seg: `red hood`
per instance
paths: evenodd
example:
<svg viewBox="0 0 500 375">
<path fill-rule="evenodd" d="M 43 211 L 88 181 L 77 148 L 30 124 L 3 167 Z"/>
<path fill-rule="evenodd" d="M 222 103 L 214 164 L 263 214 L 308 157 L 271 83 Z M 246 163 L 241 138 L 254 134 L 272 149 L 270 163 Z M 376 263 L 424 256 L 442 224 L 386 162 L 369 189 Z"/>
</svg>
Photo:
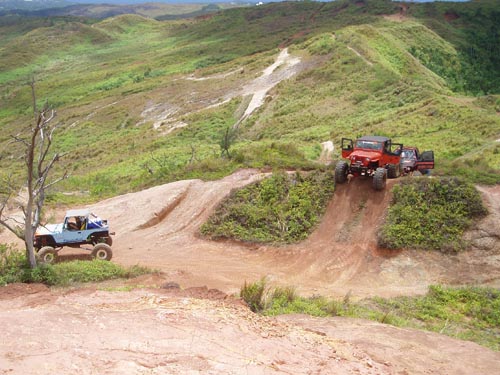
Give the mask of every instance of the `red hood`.
<svg viewBox="0 0 500 375">
<path fill-rule="evenodd" d="M 368 158 L 370 158 L 371 161 L 375 161 L 379 160 L 380 156 L 380 151 L 368 150 L 362 150 L 358 149 L 354 151 L 353 151 L 349 157 L 352 160 L 362 160 Z"/>
</svg>

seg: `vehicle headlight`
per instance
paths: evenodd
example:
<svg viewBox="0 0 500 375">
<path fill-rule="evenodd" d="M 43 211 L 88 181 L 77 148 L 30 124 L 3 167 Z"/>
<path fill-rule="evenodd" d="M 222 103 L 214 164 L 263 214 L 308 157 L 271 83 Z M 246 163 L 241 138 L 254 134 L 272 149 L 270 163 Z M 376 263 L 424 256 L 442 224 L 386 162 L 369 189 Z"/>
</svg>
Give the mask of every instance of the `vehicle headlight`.
<svg viewBox="0 0 500 375">
<path fill-rule="evenodd" d="M 367 157 L 366 159 L 365 157 L 365 162 L 368 163 L 372 160 L 371 159 Z"/>
</svg>

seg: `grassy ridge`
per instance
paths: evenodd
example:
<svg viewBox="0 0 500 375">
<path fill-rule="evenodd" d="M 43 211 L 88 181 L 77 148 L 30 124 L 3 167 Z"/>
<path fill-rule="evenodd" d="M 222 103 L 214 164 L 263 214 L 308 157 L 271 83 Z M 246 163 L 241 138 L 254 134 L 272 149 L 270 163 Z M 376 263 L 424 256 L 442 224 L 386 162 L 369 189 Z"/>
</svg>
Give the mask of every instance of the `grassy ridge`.
<svg viewBox="0 0 500 375">
<path fill-rule="evenodd" d="M 500 290 L 489 288 L 469 287 L 455 288 L 439 286 L 430 286 L 427 295 L 415 297 L 400 297 L 388 299 L 378 298 L 365 299 L 357 302 L 350 301 L 348 295 L 342 300 L 331 299 L 323 297 L 317 297 L 305 298 L 298 295 L 293 287 L 270 288 L 264 279 L 254 283 L 245 283 L 241 290 L 240 295 L 254 311 L 273 316 L 277 315 L 301 313 L 319 317 L 340 316 L 368 319 L 400 327 L 416 328 L 439 333 L 452 337 L 475 342 L 494 350 L 500 350 L 498 338 L 500 334 Z"/>
<path fill-rule="evenodd" d="M 333 192 L 334 186 L 332 173 L 322 173 L 314 172 L 304 177 L 298 173 L 292 176 L 282 173 L 274 174 L 269 178 L 232 192 L 230 196 L 220 204 L 216 211 L 200 229 L 202 234 L 215 238 L 228 238 L 246 241 L 258 242 L 287 243 L 295 242 L 305 239 L 318 222 Z"/>
<path fill-rule="evenodd" d="M 437 72 L 442 72 L 454 90 L 464 91 L 478 94 L 499 93 L 500 81 L 500 73 L 498 69 L 500 65 L 500 45 L 499 41 L 500 25 L 500 12 L 498 8 L 498 2 L 494 0 L 481 0 L 455 4 L 441 2 L 431 3 L 419 6 L 409 5 L 408 14 L 422 20 L 425 25 L 432 29 L 455 46 L 459 59 L 455 69 L 442 69 L 447 61 L 439 58 L 440 50 L 426 47 L 413 49 L 417 55 L 423 54 L 428 58 L 427 66 Z"/>
<path fill-rule="evenodd" d="M 433 12 L 421 9 L 442 9 L 437 5 L 411 4 L 408 13 L 416 18 L 403 22 L 387 21 L 382 15 L 398 12 L 398 5 L 391 1 L 372 1 L 359 2 L 339 1 L 328 3 L 285 3 L 227 10 L 207 19 L 160 22 L 134 15 L 126 15 L 99 21 L 88 19 L 63 17 L 25 21 L 17 17 L 0 17 L 0 145 L 1 171 L 17 173 L 23 162 L 15 157 L 17 149 L 8 143 L 10 135 L 30 119 L 30 94 L 25 82 L 33 73 L 38 81 L 39 102 L 47 100 L 58 109 L 58 120 L 65 124 L 56 138 L 56 147 L 73 155 L 62 162 L 60 169 L 69 168 L 72 176 L 59 190 L 91 191 L 90 200 L 187 176 L 214 178 L 242 166 L 260 166 L 267 163 L 263 150 L 279 138 L 281 144 L 291 143 L 309 159 L 319 157 L 319 142 L 368 133 L 387 135 L 403 143 L 436 150 L 438 174 L 461 174 L 475 181 L 494 183 L 500 181 L 500 144 L 494 141 L 499 138 L 499 97 L 492 95 L 478 99 L 462 95 L 475 90 L 450 76 L 455 71 L 467 79 L 463 66 L 472 66 L 494 85 L 484 92 L 498 92 L 494 70 L 470 64 L 462 52 L 470 46 L 469 34 L 473 31 L 482 35 L 494 26 L 488 20 L 483 31 L 480 25 L 482 18 L 494 19 L 495 11 L 489 0 L 447 6 L 465 14 L 456 20 L 446 21 L 445 10 Z M 241 157 L 229 161 L 218 158 L 220 139 L 226 127 L 236 122 L 247 98 L 238 98 L 220 106 L 226 93 L 236 91 L 274 61 L 278 46 L 289 46 L 292 53 L 301 56 L 308 68 L 298 76 L 277 86 L 262 108 L 241 124 L 234 147 Z M 167 123 L 187 125 L 166 135 L 152 127 L 163 115 Z M 193 81 L 182 79 L 193 73 L 202 76 L 236 71 L 224 79 Z M 163 161 L 151 175 L 146 167 L 159 158 Z M 474 48 L 494 52 L 486 42 Z M 293 158 L 296 167 L 308 162 L 303 158 Z M 495 63 L 494 57 L 488 55 L 483 60 Z M 483 15 L 475 19 L 471 9 Z"/>
</svg>

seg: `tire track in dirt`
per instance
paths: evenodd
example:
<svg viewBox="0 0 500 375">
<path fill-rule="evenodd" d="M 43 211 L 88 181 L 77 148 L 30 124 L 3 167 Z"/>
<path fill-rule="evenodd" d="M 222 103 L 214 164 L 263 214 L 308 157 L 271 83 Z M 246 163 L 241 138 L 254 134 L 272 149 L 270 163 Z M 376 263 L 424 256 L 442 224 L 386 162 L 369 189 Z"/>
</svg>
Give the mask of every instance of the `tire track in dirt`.
<svg viewBox="0 0 500 375">
<path fill-rule="evenodd" d="M 185 287 L 206 286 L 236 294 L 245 281 L 254 281 L 266 276 L 270 284 L 296 287 L 299 293 L 305 295 L 319 294 L 330 296 L 345 296 L 348 292 L 354 297 L 424 294 L 431 283 L 458 284 L 469 283 L 500 287 L 500 246 L 488 250 L 474 249 L 454 255 L 410 250 L 390 251 L 377 248 L 376 235 L 391 198 L 390 188 L 398 180 L 390 180 L 385 191 L 377 192 L 372 189 L 370 179 L 355 179 L 349 184 L 338 186 L 321 222 L 308 239 L 298 244 L 286 246 L 274 246 L 223 241 L 209 241 L 199 236 L 199 228 L 214 210 L 217 205 L 232 190 L 262 178 L 266 175 L 256 170 L 241 170 L 221 180 L 206 182 L 198 180 L 180 181 L 109 199 L 92 206 L 91 210 L 111 223 L 111 230 L 116 232 L 113 245 L 114 261 L 124 265 L 145 265 L 164 272 L 164 281 L 174 281 Z M 499 227 L 499 189 L 495 188 L 484 188 L 485 200 L 494 199 L 489 205 L 492 212 L 481 225 L 486 228 Z M 73 254 L 77 250 L 63 249 L 60 255 Z M 136 229 L 142 225 L 145 229 Z"/>
<path fill-rule="evenodd" d="M 127 264 L 141 263 L 166 271 L 167 275 L 174 276 L 174 281 L 192 286 L 206 285 L 230 292 L 236 292 L 245 280 L 255 280 L 265 276 L 272 283 L 295 286 L 303 293 L 345 294 L 350 289 L 368 288 L 374 283 L 369 270 L 378 265 L 376 252 L 375 233 L 390 198 L 389 191 L 374 192 L 371 186 L 371 180 L 355 180 L 351 184 L 338 187 L 321 223 L 308 240 L 295 245 L 278 247 L 265 245 L 236 243 L 231 241 L 208 241 L 198 235 L 199 228 L 219 203 L 232 189 L 260 179 L 263 175 L 253 171 L 243 171 L 216 182 L 192 181 L 181 194 L 182 198 L 162 221 L 142 230 L 117 236 L 114 248 L 120 247 L 120 251 L 115 252 L 117 261 Z M 349 234 L 344 238 L 338 234 L 344 232 Z"/>
</svg>

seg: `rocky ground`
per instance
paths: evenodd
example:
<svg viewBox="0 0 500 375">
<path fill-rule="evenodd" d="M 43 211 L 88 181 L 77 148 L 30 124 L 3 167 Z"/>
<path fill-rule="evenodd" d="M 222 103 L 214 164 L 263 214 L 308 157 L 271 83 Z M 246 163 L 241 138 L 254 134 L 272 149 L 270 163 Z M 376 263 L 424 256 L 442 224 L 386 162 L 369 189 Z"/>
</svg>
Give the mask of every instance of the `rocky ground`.
<svg viewBox="0 0 500 375">
<path fill-rule="evenodd" d="M 299 315 L 271 318 L 254 314 L 238 300 L 219 291 L 202 288 L 180 289 L 173 287 L 166 289 L 138 289 L 131 291 L 107 291 L 91 289 L 65 290 L 50 290 L 40 285 L 11 285 L 0 289 L 0 318 L 3 323 L 0 341 L 0 374 L 197 374 L 496 374 L 500 369 L 500 354 L 470 342 L 456 340 L 437 334 L 393 327 L 378 323 L 346 318 L 315 318 Z"/>
</svg>

